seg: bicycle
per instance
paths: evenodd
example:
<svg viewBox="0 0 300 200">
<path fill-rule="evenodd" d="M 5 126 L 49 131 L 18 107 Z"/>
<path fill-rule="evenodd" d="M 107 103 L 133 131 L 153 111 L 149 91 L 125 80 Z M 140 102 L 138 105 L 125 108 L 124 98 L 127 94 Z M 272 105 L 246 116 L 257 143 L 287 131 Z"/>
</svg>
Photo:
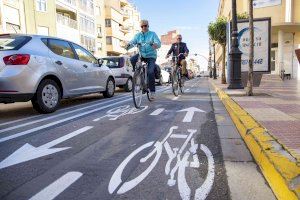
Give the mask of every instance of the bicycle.
<svg viewBox="0 0 300 200">
<path fill-rule="evenodd" d="M 149 43 L 142 43 L 144 44 L 138 43 L 136 46 L 138 50 L 138 60 L 135 67 L 134 71 L 133 80 L 133 90 L 132 88 L 133 99 L 135 107 L 139 109 L 141 107 L 142 99 L 144 94 L 147 93 L 147 97 L 150 102 L 152 101 L 150 97 L 150 91 L 148 85 L 148 75 L 147 73 L 148 65 L 146 62 L 142 61 L 142 55 L 141 57 L 140 47 L 147 45 Z"/>
<path fill-rule="evenodd" d="M 174 126 L 169 129 L 169 132 L 162 141 L 151 141 L 141 146 L 135 150 L 127 157 L 124 160 L 116 169 L 111 178 L 108 186 L 108 190 L 111 195 L 115 190 L 117 194 L 123 194 L 137 186 L 140 183 L 147 177 L 157 164 L 162 154 L 163 148 L 166 150 L 168 158 L 165 168 L 165 173 L 169 178 L 167 183 L 169 187 L 171 187 L 177 184 L 180 195 L 182 199 L 190 199 L 191 195 L 191 190 L 187 183 L 185 176 L 185 172 L 186 168 L 199 168 L 200 164 L 197 152 L 199 145 L 195 143 L 193 136 L 198 130 L 188 129 L 188 134 L 173 134 L 174 130 L 178 129 L 178 126 Z M 201 144 L 200 149 L 206 154 L 208 165 L 208 172 L 205 180 L 201 186 L 195 190 L 195 199 L 205 199 L 212 187 L 214 178 L 214 161 L 212 153 L 205 145 Z M 137 155 L 150 147 L 154 147 L 154 149 L 147 155 L 139 160 L 140 163 L 144 163 L 148 160 L 152 160 L 148 167 L 139 175 L 131 180 L 122 180 L 122 175 L 125 168 Z M 171 148 L 171 147 L 168 141 L 169 138 L 176 139 L 185 139 L 183 144 L 180 148 Z M 170 166 L 173 160 L 177 161 L 173 168 Z M 185 151 L 189 143 L 191 145 L 189 149 Z M 188 161 L 192 154 L 192 161 Z M 177 179 L 176 181 L 175 174 L 177 171 Z"/>
<path fill-rule="evenodd" d="M 175 70 L 173 71 L 172 78 L 172 90 L 174 95 L 177 96 L 179 95 L 179 88 L 180 90 L 183 95 L 184 91 L 184 83 L 183 79 L 181 75 L 181 71 L 182 69 L 178 61 L 179 56 L 183 55 L 183 53 L 181 53 L 177 56 L 172 56 L 174 59 L 174 66 Z"/>
</svg>

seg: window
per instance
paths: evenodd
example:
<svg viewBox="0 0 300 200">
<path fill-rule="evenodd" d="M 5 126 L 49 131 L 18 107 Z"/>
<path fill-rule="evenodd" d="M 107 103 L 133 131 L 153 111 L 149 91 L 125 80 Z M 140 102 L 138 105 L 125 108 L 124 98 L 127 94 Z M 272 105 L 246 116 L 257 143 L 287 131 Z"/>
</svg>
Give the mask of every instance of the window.
<svg viewBox="0 0 300 200">
<path fill-rule="evenodd" d="M 90 53 L 85 49 L 73 43 L 74 44 L 72 44 L 74 48 L 76 53 L 78 56 L 79 60 L 95 64 L 98 63 L 97 59 Z"/>
<path fill-rule="evenodd" d="M 49 28 L 48 27 L 38 26 L 37 30 L 37 34 L 40 35 L 44 35 L 48 36 L 49 34 Z"/>
<path fill-rule="evenodd" d="M 102 28 L 101 27 L 97 27 L 97 36 L 100 38 L 102 38 Z"/>
<path fill-rule="evenodd" d="M 103 46 L 101 42 L 99 42 L 98 45 L 98 51 L 102 51 L 102 47 L 103 49 L 102 45 Z"/>
<path fill-rule="evenodd" d="M 112 37 L 111 36 L 107 36 L 106 39 L 106 44 L 111 45 L 112 45 Z"/>
<path fill-rule="evenodd" d="M 74 53 L 69 43 L 66 41 L 55 39 L 49 39 L 49 47 L 52 52 L 58 55 L 69 58 L 73 58 L 74 60 L 75 56 Z"/>
<path fill-rule="evenodd" d="M 89 17 L 82 15 L 80 17 L 80 29 L 86 32 L 91 34 L 95 34 L 95 25 L 94 20 L 89 18 Z"/>
<path fill-rule="evenodd" d="M 23 46 L 29 41 L 31 40 L 31 37 L 25 36 L 18 36 L 8 35 L 9 34 L 0 36 L 0 51 L 13 50 L 17 50 L 21 48 Z"/>
<path fill-rule="evenodd" d="M 36 9 L 37 11 L 46 12 L 47 8 L 47 0 L 36 0 Z"/>
<path fill-rule="evenodd" d="M 109 58 L 103 58 L 103 64 L 110 68 L 119 68 L 120 64 L 120 58 L 116 57 L 113 57 Z"/>
<path fill-rule="evenodd" d="M 101 14 L 101 7 L 100 6 L 96 6 L 95 9 L 96 13 L 95 11 L 95 15 L 96 15 L 100 16 Z"/>
<path fill-rule="evenodd" d="M 88 49 L 89 51 L 94 52 L 95 50 L 95 39 L 88 36 L 82 35 L 81 36 L 81 45 Z"/>
<path fill-rule="evenodd" d="M 111 27 L 111 20 L 109 19 L 105 19 L 105 26 L 107 27 Z"/>
</svg>

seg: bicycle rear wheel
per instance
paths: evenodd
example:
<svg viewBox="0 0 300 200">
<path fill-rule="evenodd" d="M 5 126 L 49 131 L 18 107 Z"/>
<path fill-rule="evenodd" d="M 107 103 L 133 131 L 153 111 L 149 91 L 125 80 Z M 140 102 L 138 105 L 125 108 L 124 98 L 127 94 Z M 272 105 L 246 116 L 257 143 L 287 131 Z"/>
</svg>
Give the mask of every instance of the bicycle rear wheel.
<svg viewBox="0 0 300 200">
<path fill-rule="evenodd" d="M 173 74 L 172 83 L 172 90 L 174 95 L 177 96 L 178 96 L 179 92 L 179 82 L 177 73 L 176 70 Z"/>
<path fill-rule="evenodd" d="M 133 99 L 134 104 L 136 108 L 140 108 L 141 106 L 143 95 L 143 89 L 142 78 L 142 74 L 140 70 L 136 70 L 134 73 L 133 78 L 133 85 L 132 89 Z"/>
</svg>

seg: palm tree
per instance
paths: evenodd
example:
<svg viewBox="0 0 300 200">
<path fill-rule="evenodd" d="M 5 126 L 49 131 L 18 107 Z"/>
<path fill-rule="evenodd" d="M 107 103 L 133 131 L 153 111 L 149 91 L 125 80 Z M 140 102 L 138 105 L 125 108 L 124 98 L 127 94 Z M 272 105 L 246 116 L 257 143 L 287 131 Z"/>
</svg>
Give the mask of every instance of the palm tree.
<svg viewBox="0 0 300 200">
<path fill-rule="evenodd" d="M 248 79 L 247 84 L 246 95 L 251 96 L 253 96 L 253 69 L 254 51 L 254 34 L 253 17 L 253 0 L 248 0 L 249 6 L 249 22 L 250 40 L 249 58 L 249 66 Z"/>
<path fill-rule="evenodd" d="M 211 22 L 208 27 L 208 31 L 210 38 L 215 42 L 213 43 L 217 43 L 222 46 L 222 76 L 221 80 L 222 84 L 226 84 L 225 70 L 225 66 L 226 48 L 226 30 L 227 22 L 226 18 L 222 17 L 219 17 L 215 22 Z"/>
</svg>

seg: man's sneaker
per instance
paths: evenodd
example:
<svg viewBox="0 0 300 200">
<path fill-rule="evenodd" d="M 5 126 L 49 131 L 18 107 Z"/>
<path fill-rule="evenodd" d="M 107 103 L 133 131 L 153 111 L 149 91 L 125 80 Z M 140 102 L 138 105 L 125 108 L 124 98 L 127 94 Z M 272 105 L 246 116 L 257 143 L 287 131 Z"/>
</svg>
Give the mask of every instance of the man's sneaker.
<svg viewBox="0 0 300 200">
<path fill-rule="evenodd" d="M 150 92 L 150 99 L 153 100 L 155 99 L 155 92 Z"/>
</svg>

